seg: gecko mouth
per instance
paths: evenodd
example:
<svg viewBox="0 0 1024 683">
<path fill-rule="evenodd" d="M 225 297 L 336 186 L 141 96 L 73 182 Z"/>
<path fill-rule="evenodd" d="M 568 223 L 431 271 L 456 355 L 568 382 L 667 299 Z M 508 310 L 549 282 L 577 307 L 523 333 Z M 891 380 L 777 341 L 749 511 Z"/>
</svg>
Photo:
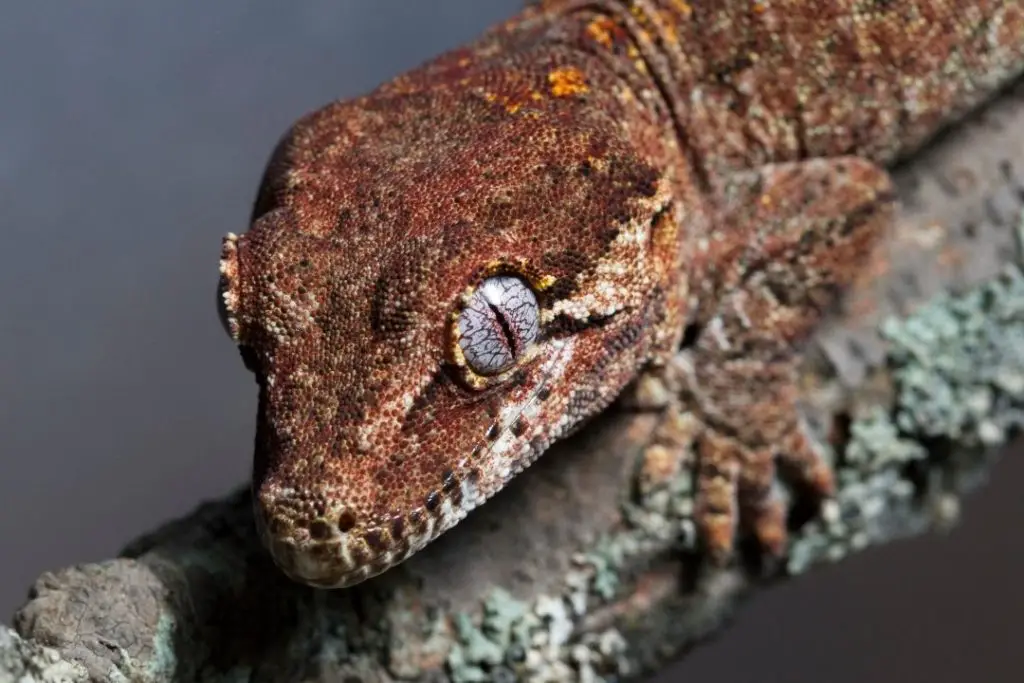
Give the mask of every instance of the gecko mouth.
<svg viewBox="0 0 1024 683">
<path fill-rule="evenodd" d="M 294 491 L 260 495 L 255 502 L 257 526 L 261 538 L 277 565 L 292 579 L 318 588 L 344 588 L 371 578 L 404 561 L 461 520 L 486 499 L 478 487 L 479 473 L 471 469 L 468 477 L 454 479 L 444 496 L 438 496 L 435 504 L 414 510 L 410 513 L 393 515 L 381 525 L 354 526 L 354 517 L 343 508 L 318 506 L 314 500 L 325 501 L 331 496 Z M 319 507 L 325 514 L 309 517 L 308 511 Z M 269 518 L 265 512 L 269 510 L 275 511 Z"/>
</svg>

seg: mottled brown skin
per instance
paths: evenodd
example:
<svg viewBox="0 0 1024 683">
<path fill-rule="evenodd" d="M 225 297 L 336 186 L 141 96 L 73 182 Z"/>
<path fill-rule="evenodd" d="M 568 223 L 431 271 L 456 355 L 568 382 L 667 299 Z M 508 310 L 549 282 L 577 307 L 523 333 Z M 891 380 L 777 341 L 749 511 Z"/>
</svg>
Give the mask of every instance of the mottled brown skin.
<svg viewBox="0 0 1024 683">
<path fill-rule="evenodd" d="M 291 577 L 318 586 L 349 586 L 404 560 L 489 497 L 558 440 L 606 407 L 640 376 L 659 376 L 679 393 L 666 411 L 685 404 L 701 421 L 696 519 L 711 560 L 727 562 L 739 535 L 750 533 L 771 556 L 785 552 L 784 509 L 772 490 L 778 463 L 819 500 L 833 492 L 832 472 L 806 439 L 799 418 L 794 372 L 802 345 L 866 262 L 893 217 L 892 191 L 883 166 L 917 147 L 1024 69 L 1024 11 L 1020 0 L 808 0 L 551 1 L 534 4 L 467 47 L 451 51 L 360 98 L 332 104 L 299 120 L 280 143 L 267 169 L 248 233 L 225 239 L 221 267 L 225 320 L 261 387 L 253 483 L 260 530 L 277 562 Z M 488 377 L 474 373 L 459 347 L 456 318 L 473 288 L 494 273 L 516 274 L 530 283 L 541 308 L 540 336 L 507 372 Z"/>
</svg>

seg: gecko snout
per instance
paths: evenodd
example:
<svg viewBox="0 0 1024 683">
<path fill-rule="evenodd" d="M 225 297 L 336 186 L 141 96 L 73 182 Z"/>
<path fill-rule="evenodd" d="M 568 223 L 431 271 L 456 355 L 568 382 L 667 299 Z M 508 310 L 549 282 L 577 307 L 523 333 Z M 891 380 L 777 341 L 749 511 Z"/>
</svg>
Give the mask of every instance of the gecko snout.
<svg viewBox="0 0 1024 683">
<path fill-rule="evenodd" d="M 340 588 L 352 585 L 372 577 L 401 562 L 427 544 L 441 532 L 437 518 L 418 509 L 406 515 L 396 514 L 384 520 L 368 520 L 362 523 L 343 503 L 329 502 L 340 500 L 329 491 L 299 490 L 283 491 L 268 487 L 255 496 L 257 526 L 261 539 L 272 555 L 276 564 L 293 579 L 314 586 L 324 588 Z"/>
</svg>

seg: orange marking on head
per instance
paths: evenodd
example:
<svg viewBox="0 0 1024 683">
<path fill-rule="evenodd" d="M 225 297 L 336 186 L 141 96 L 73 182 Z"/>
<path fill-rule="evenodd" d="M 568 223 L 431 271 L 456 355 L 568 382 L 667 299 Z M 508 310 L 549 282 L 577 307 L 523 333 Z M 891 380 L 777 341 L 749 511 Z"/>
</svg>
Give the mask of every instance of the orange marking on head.
<svg viewBox="0 0 1024 683">
<path fill-rule="evenodd" d="M 489 92 L 487 92 L 482 95 L 486 101 L 490 103 L 497 103 L 501 105 L 508 114 L 515 114 L 524 106 L 524 102 L 515 100 L 511 97 Z"/>
<path fill-rule="evenodd" d="M 683 14 L 687 17 L 691 15 L 693 11 L 691 6 L 683 0 L 672 0 L 672 4 Z"/>
<path fill-rule="evenodd" d="M 615 27 L 614 21 L 607 17 L 599 17 L 591 22 L 586 28 L 587 34 L 594 40 L 606 48 L 612 48 L 612 31 Z"/>
<path fill-rule="evenodd" d="M 584 75 L 578 68 L 569 66 L 556 69 L 552 71 L 548 74 L 548 79 L 552 95 L 556 97 L 564 97 L 583 94 L 589 91 Z"/>
</svg>

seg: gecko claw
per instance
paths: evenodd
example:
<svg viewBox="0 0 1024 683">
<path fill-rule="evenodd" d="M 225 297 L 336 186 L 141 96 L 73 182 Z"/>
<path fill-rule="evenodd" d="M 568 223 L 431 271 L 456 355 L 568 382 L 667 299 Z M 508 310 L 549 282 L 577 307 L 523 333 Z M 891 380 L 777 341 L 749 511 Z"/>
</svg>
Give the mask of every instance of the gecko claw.
<svg viewBox="0 0 1024 683">
<path fill-rule="evenodd" d="M 695 520 L 709 563 L 722 568 L 733 560 L 739 535 L 750 535 L 756 543 L 759 555 L 768 560 L 777 560 L 785 556 L 788 546 L 787 509 L 774 485 L 778 464 L 795 474 L 795 487 L 811 496 L 818 506 L 834 495 L 835 485 L 831 467 L 814 448 L 798 426 L 794 426 L 789 437 L 783 440 L 788 447 L 778 454 L 769 448 L 755 449 L 712 428 L 705 429 L 698 446 Z"/>
</svg>

